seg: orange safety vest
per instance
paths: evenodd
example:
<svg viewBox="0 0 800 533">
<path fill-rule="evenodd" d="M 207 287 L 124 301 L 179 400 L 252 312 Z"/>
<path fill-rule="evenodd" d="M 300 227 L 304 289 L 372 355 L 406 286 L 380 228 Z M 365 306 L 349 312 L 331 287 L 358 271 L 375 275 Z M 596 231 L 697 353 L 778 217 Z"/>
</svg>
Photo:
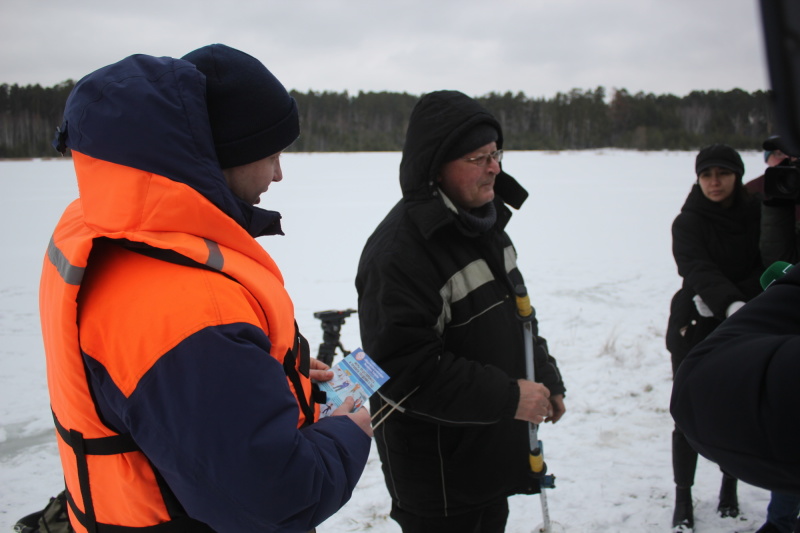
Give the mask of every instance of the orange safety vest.
<svg viewBox="0 0 800 533">
<path fill-rule="evenodd" d="M 267 252 L 236 222 L 187 185 L 163 177 L 72 152 L 82 197 L 68 206 L 54 232 L 45 258 L 40 288 L 40 311 L 47 363 L 48 384 L 58 437 L 58 446 L 66 481 L 71 522 L 76 531 L 123 532 L 131 528 L 156 527 L 157 531 L 187 531 L 210 530 L 205 525 L 186 517 L 158 473 L 128 435 L 117 433 L 102 422 L 92 396 L 81 350 L 105 332 L 79 329 L 79 291 L 97 238 L 141 245 L 157 259 L 113 246 L 112 255 L 124 255 L 144 266 L 137 274 L 150 283 L 169 283 L 164 273 L 176 268 L 171 259 L 158 256 L 165 252 L 221 274 L 208 276 L 228 299 L 221 302 L 218 316 L 208 318 L 208 325 L 223 324 L 230 315 L 259 327 L 270 337 L 270 355 L 283 365 L 289 386 L 298 401 L 298 428 L 315 420 L 318 415 L 308 374 L 310 356 L 307 344 L 297 330 L 292 302 L 284 287 L 281 273 Z M 115 339 L 100 361 L 125 395 L 131 393 L 142 376 L 156 361 L 142 361 L 187 326 L 197 317 L 180 302 L 158 301 L 157 306 L 172 306 L 174 319 L 156 328 L 134 323 L 127 338 Z M 93 299 L 93 313 L 113 313 L 113 309 L 102 309 L 102 297 Z"/>
</svg>

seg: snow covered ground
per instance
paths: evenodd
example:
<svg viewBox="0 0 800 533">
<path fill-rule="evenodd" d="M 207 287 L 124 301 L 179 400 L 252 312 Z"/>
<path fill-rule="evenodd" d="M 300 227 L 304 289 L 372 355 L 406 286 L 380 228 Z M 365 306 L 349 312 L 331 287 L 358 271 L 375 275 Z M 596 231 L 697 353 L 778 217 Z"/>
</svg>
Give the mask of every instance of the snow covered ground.
<svg viewBox="0 0 800 533">
<path fill-rule="evenodd" d="M 556 488 L 548 492 L 550 516 L 570 532 L 669 532 L 673 500 L 670 444 L 672 421 L 668 411 L 671 383 L 669 355 L 663 344 L 670 299 L 680 284 L 671 254 L 670 226 L 694 181 L 694 152 L 640 152 L 598 150 L 567 152 L 508 152 L 502 164 L 532 195 L 508 226 L 540 321 L 540 327 L 560 365 L 567 387 L 567 413 L 557 425 L 546 424 L 540 431 L 550 472 L 556 475 Z M 18 517 L 41 508 L 63 485 L 52 429 L 37 312 L 38 277 L 45 247 L 61 211 L 77 193 L 70 160 L 0 162 L 0 251 L 0 532 L 10 530 Z M 360 251 L 368 235 L 400 195 L 398 180 L 399 153 L 363 153 L 355 154 L 284 154 L 284 180 L 272 186 L 260 205 L 282 212 L 285 236 L 261 239 L 283 270 L 301 328 L 314 348 L 323 340 L 319 321 L 312 316 L 315 311 L 357 307 L 354 276 Z M 719 518 L 715 512 L 721 474 L 715 464 L 700 459 L 694 492 L 697 533 L 753 532 L 764 520 L 769 493 L 741 483 L 740 498 L 744 519 Z M 372 457 L 350 503 L 317 529 L 321 533 L 360 531 L 399 533 L 399 527 L 388 517 L 389 501 L 374 448 Z M 528 533 L 542 520 L 539 496 L 512 497 L 508 533 Z M 357 316 L 353 315 L 343 327 L 342 343 L 350 350 L 360 346 Z M 761 174 L 765 165 L 760 153 L 747 151 L 745 181 Z"/>
</svg>

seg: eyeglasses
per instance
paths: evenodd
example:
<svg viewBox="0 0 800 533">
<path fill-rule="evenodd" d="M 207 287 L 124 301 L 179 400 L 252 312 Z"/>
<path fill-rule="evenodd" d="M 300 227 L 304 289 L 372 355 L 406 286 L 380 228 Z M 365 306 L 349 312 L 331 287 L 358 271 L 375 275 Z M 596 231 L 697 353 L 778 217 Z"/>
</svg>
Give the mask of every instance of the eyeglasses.
<svg viewBox="0 0 800 533">
<path fill-rule="evenodd" d="M 475 164 L 482 167 L 486 166 L 490 163 L 490 159 L 491 159 L 499 163 L 503 157 L 503 149 L 484 154 L 479 155 L 474 157 L 464 158 L 463 160 L 467 162 Z"/>
</svg>

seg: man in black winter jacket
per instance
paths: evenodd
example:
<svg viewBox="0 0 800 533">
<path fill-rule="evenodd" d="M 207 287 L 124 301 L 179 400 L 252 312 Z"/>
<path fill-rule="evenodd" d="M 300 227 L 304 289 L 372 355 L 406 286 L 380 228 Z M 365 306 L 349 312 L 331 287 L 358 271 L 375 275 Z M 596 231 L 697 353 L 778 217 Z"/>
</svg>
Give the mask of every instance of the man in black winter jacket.
<svg viewBox="0 0 800 533">
<path fill-rule="evenodd" d="M 400 169 L 402 197 L 370 237 L 362 253 L 356 281 L 363 347 L 392 377 L 371 400 L 373 414 L 382 409 L 373 422 L 387 487 L 392 497 L 392 516 L 406 532 L 503 532 L 508 514 L 508 495 L 539 492 L 539 481 L 530 473 L 528 423 L 556 422 L 564 414 L 564 384 L 543 337 L 534 336 L 536 383 L 527 380 L 522 322 L 518 320 L 513 289 L 524 282 L 516 263 L 516 251 L 504 229 L 511 215 L 508 205 L 518 209 L 528 193 L 500 167 L 503 142 L 502 130 L 497 120 L 473 99 L 456 91 L 439 91 L 424 96 L 416 105 L 410 118 Z"/>
<path fill-rule="evenodd" d="M 675 376 L 671 402 L 672 416 L 698 451 L 743 481 L 774 491 L 800 494 L 800 395 L 798 385 L 800 372 L 800 267 L 795 267 L 725 321 L 710 335 L 690 352 Z"/>
</svg>

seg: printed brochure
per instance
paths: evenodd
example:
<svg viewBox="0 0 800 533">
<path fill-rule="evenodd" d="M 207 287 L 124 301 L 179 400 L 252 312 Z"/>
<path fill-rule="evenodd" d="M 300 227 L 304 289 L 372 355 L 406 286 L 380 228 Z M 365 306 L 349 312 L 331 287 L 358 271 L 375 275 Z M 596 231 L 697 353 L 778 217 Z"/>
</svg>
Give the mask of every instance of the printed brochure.
<svg viewBox="0 0 800 533">
<path fill-rule="evenodd" d="M 328 416 L 350 396 L 355 400 L 355 410 L 364 405 L 369 397 L 387 381 L 390 377 L 359 347 L 331 368 L 335 375 L 330 381 L 317 383 L 319 387 L 327 396 L 327 402 L 320 406 L 320 418 Z"/>
</svg>

